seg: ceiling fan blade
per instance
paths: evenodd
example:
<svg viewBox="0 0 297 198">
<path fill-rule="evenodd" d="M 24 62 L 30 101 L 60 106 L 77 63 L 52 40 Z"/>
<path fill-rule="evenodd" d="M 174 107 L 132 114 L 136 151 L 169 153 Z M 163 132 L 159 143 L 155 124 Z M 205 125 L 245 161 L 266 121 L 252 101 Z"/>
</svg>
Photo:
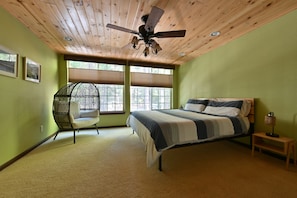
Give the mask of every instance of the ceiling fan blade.
<svg viewBox="0 0 297 198">
<path fill-rule="evenodd" d="M 116 25 L 111 24 L 107 24 L 106 27 L 121 31 L 129 33 L 131 33 L 139 35 L 139 33 L 133 30 L 128 29 L 128 28 L 121 27 Z"/>
<path fill-rule="evenodd" d="M 164 12 L 165 11 L 157 7 L 153 6 L 151 11 L 145 24 L 145 30 L 149 32 L 153 32 L 156 25 L 159 21 L 159 19 L 160 19 Z"/>
<path fill-rule="evenodd" d="M 177 37 L 184 37 L 186 32 L 186 30 L 175 30 L 177 31 L 172 31 L 158 32 L 154 34 L 154 37 L 161 38 Z"/>
</svg>

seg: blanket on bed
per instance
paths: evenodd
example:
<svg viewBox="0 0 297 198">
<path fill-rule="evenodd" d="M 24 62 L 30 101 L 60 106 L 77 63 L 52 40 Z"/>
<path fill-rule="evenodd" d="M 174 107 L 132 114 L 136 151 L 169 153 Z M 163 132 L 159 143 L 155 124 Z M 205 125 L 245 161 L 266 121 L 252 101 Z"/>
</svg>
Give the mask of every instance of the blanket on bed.
<svg viewBox="0 0 297 198">
<path fill-rule="evenodd" d="M 178 109 L 173 109 L 169 110 L 143 111 L 138 111 L 132 112 L 130 116 L 134 117 L 132 120 L 136 119 L 147 128 L 158 152 L 167 149 L 176 145 L 199 142 L 216 139 L 224 137 L 241 135 L 242 134 L 247 134 L 249 129 L 249 123 L 247 118 L 238 116 L 238 117 L 221 116 L 187 111 Z M 136 124 L 132 123 L 128 124 L 133 127 Z"/>
</svg>

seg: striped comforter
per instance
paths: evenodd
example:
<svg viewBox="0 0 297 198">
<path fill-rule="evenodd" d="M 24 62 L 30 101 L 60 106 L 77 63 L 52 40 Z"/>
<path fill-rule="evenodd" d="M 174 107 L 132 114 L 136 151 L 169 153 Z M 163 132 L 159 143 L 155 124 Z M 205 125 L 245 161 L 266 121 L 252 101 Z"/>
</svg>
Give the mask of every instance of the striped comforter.
<svg viewBox="0 0 297 198">
<path fill-rule="evenodd" d="M 170 110 L 146 111 L 138 111 L 131 113 L 127 121 L 127 125 L 132 127 L 132 128 L 138 135 L 141 141 L 145 144 L 147 155 L 147 165 L 150 166 L 156 161 L 163 151 L 177 145 L 207 141 L 227 137 L 231 137 L 249 133 L 248 132 L 250 124 L 247 117 L 236 117 L 220 116 L 194 112 L 177 109 L 172 109 Z"/>
</svg>

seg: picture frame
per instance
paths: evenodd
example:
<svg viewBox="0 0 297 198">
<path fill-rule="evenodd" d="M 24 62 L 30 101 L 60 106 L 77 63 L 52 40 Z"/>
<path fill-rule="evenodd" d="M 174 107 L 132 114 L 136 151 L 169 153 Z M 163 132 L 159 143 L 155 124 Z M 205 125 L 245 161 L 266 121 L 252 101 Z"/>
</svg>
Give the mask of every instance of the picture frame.
<svg viewBox="0 0 297 198">
<path fill-rule="evenodd" d="M 30 81 L 36 83 L 40 83 L 41 79 L 41 65 L 38 63 L 26 57 L 24 57 L 24 79 L 28 81 Z"/>
<path fill-rule="evenodd" d="M 11 50 L 8 49 L 3 46 L 0 45 L 0 74 L 2 75 L 11 77 L 16 78 L 18 75 L 18 59 L 19 55 Z"/>
</svg>

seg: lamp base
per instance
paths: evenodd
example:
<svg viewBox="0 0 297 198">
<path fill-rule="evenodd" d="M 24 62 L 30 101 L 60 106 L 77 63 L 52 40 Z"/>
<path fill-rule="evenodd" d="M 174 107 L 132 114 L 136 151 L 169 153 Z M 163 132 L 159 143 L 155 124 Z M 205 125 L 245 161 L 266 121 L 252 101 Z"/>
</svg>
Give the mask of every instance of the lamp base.
<svg viewBox="0 0 297 198">
<path fill-rule="evenodd" d="M 275 133 L 270 132 L 268 133 L 267 131 L 266 135 L 272 137 L 279 137 L 279 135 Z"/>
</svg>

